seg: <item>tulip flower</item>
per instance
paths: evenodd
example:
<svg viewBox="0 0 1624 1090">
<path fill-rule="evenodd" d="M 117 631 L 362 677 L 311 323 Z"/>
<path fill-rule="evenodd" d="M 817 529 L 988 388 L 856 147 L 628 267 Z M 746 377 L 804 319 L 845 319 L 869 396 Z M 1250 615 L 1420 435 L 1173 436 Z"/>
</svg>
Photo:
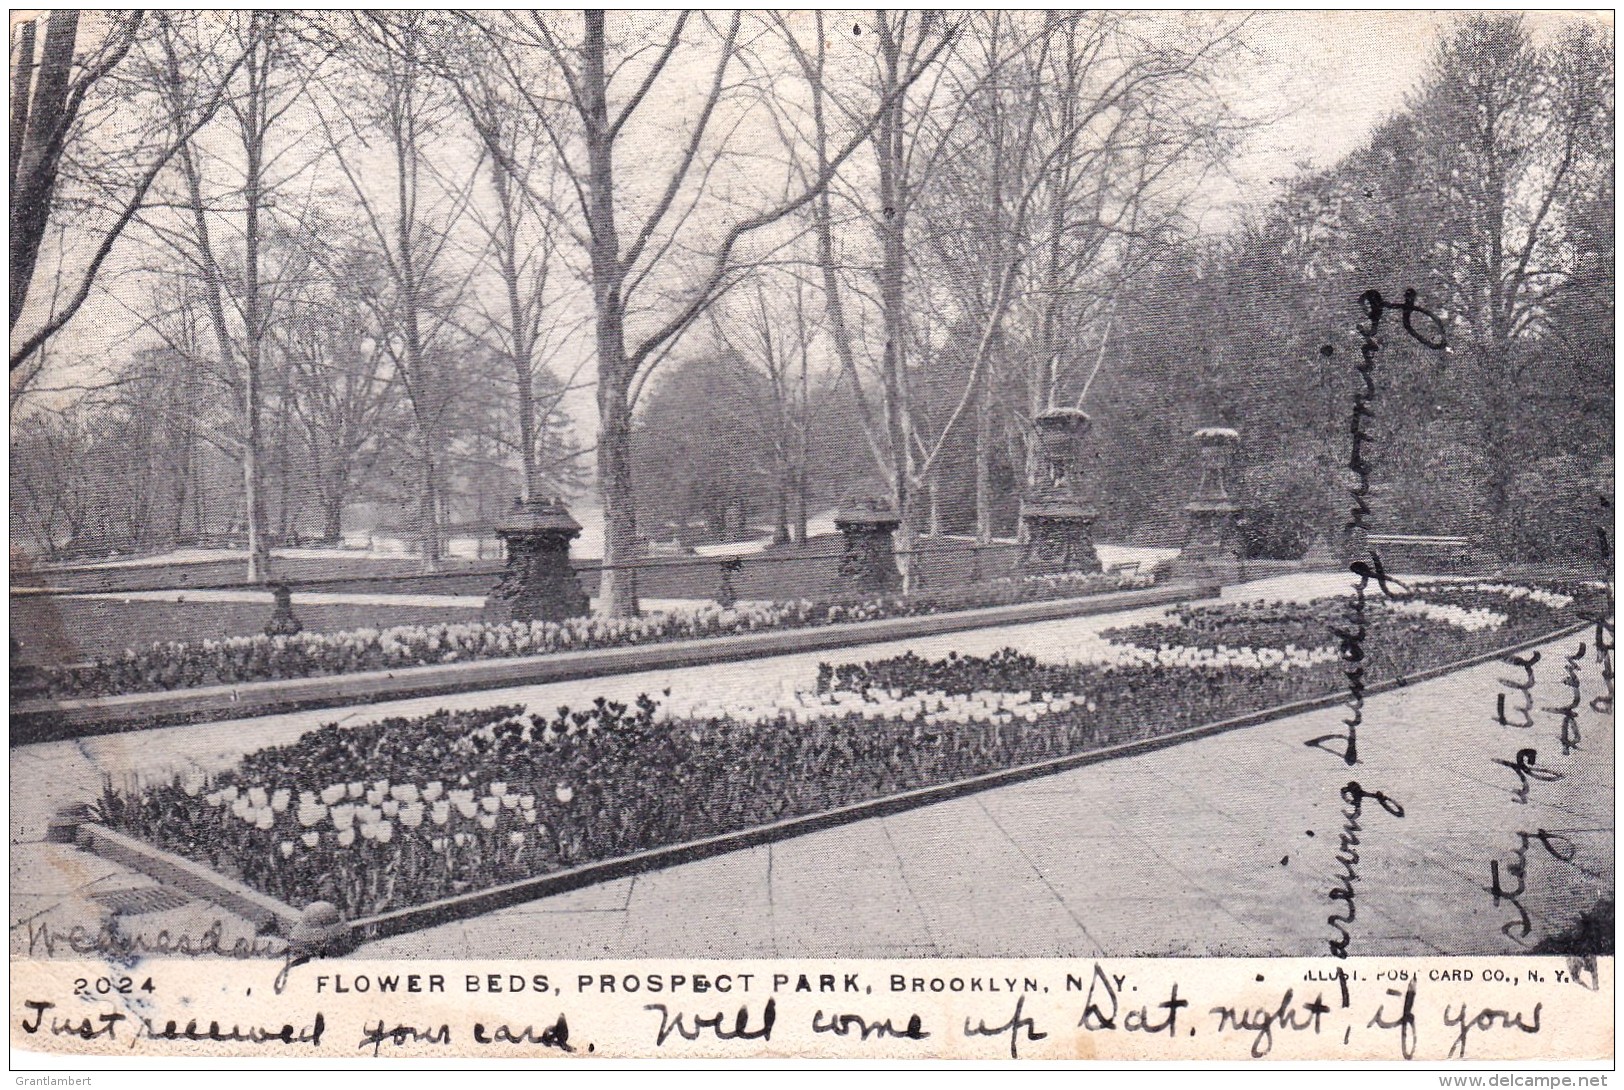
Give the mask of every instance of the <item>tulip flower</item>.
<svg viewBox="0 0 1624 1090">
<path fill-rule="evenodd" d="M 301 841 L 307 849 L 315 849 L 321 840 L 318 832 L 310 831 L 305 833 L 301 834 Z"/>
<path fill-rule="evenodd" d="M 384 820 L 379 823 L 375 828 L 375 836 L 378 842 L 385 844 L 390 843 L 393 838 L 394 832 L 394 826 L 391 822 Z"/>
<path fill-rule="evenodd" d="M 401 805 L 391 797 L 382 801 L 380 808 L 383 817 L 392 818 L 398 814 Z"/>
<path fill-rule="evenodd" d="M 341 784 L 336 784 L 323 789 L 320 795 L 321 802 L 328 806 L 332 806 L 343 800 L 347 793 L 347 788 Z"/>
<path fill-rule="evenodd" d="M 294 853 L 295 847 L 292 841 L 283 840 L 279 846 L 279 851 L 283 859 L 290 859 Z"/>
<path fill-rule="evenodd" d="M 402 826 L 409 829 L 415 829 L 422 824 L 424 817 L 424 809 L 420 803 L 413 803 L 400 806 L 398 816 Z"/>
<path fill-rule="evenodd" d="M 555 795 L 559 802 L 563 804 L 567 804 L 571 802 L 574 796 L 574 790 L 571 786 L 564 784 L 559 784 L 555 790 Z"/>
<path fill-rule="evenodd" d="M 288 808 L 291 797 L 291 792 L 285 789 L 281 789 L 273 793 L 270 802 L 270 808 L 275 813 L 284 813 Z"/>
<path fill-rule="evenodd" d="M 439 781 L 431 781 L 423 788 L 423 797 L 427 800 L 432 802 L 437 799 L 443 794 L 444 790 L 443 784 Z"/>
<path fill-rule="evenodd" d="M 347 793 L 349 798 L 353 800 L 359 800 L 364 797 L 366 790 L 366 785 L 360 781 L 354 781 L 347 784 Z"/>
<path fill-rule="evenodd" d="M 472 819 L 479 811 L 479 806 L 470 799 L 458 799 L 455 803 L 455 808 L 462 817 L 466 819 Z"/>
<path fill-rule="evenodd" d="M 184 778 L 182 782 L 183 790 L 187 796 L 196 798 L 200 793 L 206 782 L 203 776 L 199 774 L 193 774 Z"/>
<path fill-rule="evenodd" d="M 401 784 L 391 787 L 391 795 L 394 800 L 403 804 L 409 804 L 416 803 L 419 798 L 419 792 L 416 786 L 411 784 Z"/>
<path fill-rule="evenodd" d="M 348 847 L 354 844 L 356 837 L 356 833 L 353 827 L 341 830 L 337 835 L 337 842 L 340 847 Z"/>
<path fill-rule="evenodd" d="M 266 790 L 262 787 L 250 787 L 247 793 L 247 797 L 250 804 L 256 809 L 261 808 L 266 806 L 268 802 L 268 796 Z"/>
<path fill-rule="evenodd" d="M 485 813 L 479 815 L 478 821 L 481 827 L 487 831 L 495 830 L 497 819 L 493 814 Z"/>
<path fill-rule="evenodd" d="M 492 796 L 485 796 L 479 800 L 480 806 L 487 814 L 493 814 L 499 810 L 501 806 L 501 802 L 499 798 Z"/>
<path fill-rule="evenodd" d="M 449 819 L 451 808 L 448 804 L 441 802 L 437 802 L 433 804 L 431 812 L 431 818 L 435 825 L 445 825 Z"/>
<path fill-rule="evenodd" d="M 269 809 L 258 811 L 255 823 L 255 828 L 261 831 L 268 831 L 274 827 L 275 821 L 275 815 Z"/>
<path fill-rule="evenodd" d="M 525 835 L 523 831 L 514 831 L 509 834 L 508 842 L 511 847 L 517 848 L 522 847 L 525 841 Z"/>
</svg>

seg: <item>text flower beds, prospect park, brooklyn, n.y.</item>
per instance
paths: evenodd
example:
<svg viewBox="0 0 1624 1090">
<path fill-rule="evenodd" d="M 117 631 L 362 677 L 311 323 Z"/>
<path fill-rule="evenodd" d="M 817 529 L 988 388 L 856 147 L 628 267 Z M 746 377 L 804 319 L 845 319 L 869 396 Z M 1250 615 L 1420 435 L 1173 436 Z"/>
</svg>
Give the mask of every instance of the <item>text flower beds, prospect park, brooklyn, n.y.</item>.
<svg viewBox="0 0 1624 1090">
<path fill-rule="evenodd" d="M 1149 586 L 1152 578 L 1134 573 L 1069 574 L 993 579 L 974 586 L 905 595 L 701 606 L 631 618 L 581 617 L 560 622 L 452 623 L 281 635 L 260 635 L 214 640 L 157 643 L 100 661 L 48 668 L 40 679 L 46 694 L 59 698 L 90 697 L 310 677 L 647 644 L 911 616 L 1069 598 Z"/>
<path fill-rule="evenodd" d="M 1062 649 L 1066 662 L 1044 662 L 1006 649 L 992 656 L 928 660 L 911 654 L 863 664 L 821 667 L 802 690 L 756 705 L 723 706 L 644 696 L 629 706 L 604 700 L 576 709 L 493 708 L 314 730 L 292 744 L 252 753 L 226 774 L 107 785 L 97 807 L 102 823 L 208 866 L 297 907 L 328 900 L 351 920 L 574 867 L 1181 730 L 1337 691 L 1346 685 L 1346 645 L 1333 631 L 1345 621 L 1346 599 L 1323 599 L 1305 604 L 1230 604 L 1177 608 L 1155 623 L 1084 637 Z M 1371 685 L 1515 645 L 1579 622 L 1583 600 L 1605 592 L 1574 586 L 1443 583 L 1423 585 L 1400 600 L 1370 599 L 1362 661 Z"/>
</svg>

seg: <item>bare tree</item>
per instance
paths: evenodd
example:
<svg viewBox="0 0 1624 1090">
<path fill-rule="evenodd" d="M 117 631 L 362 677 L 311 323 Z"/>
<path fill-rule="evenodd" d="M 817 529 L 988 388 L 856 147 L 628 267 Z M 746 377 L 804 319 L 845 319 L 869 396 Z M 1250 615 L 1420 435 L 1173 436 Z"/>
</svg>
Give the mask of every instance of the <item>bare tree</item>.
<svg viewBox="0 0 1624 1090">
<path fill-rule="evenodd" d="M 842 368 L 856 395 L 862 426 L 877 466 L 887 479 L 901 521 L 901 565 L 906 587 L 913 582 L 911 559 L 916 528 L 915 493 L 931 477 L 938 454 L 980 380 L 973 377 L 965 399 L 932 442 L 910 374 L 909 345 L 916 339 L 914 301 L 910 297 L 910 226 L 921 195 L 951 149 L 951 139 L 965 111 L 967 95 L 949 79 L 956 59 L 944 47 L 954 36 L 930 17 L 912 13 L 876 13 L 867 25 L 854 28 L 876 39 L 873 65 L 845 80 L 830 71 L 822 15 L 815 16 L 813 45 L 806 48 L 784 19 L 779 24 L 811 92 L 814 145 L 820 170 L 827 161 L 828 134 L 833 118 L 862 112 L 867 101 L 880 103 L 872 139 L 873 167 L 823 191 L 811 208 L 831 339 Z M 859 223 L 866 238 L 844 239 L 837 223 Z M 867 267 L 869 285 L 853 283 L 852 267 Z M 865 345 L 878 343 L 878 357 L 865 359 Z M 866 263 L 852 260 L 852 250 L 870 255 Z M 878 372 L 874 382 L 865 382 L 865 369 Z"/>
<path fill-rule="evenodd" d="M 362 237 L 377 255 L 389 290 L 366 295 L 379 340 L 390 358 L 410 408 L 418 465 L 417 538 L 425 572 L 439 568 L 446 508 L 449 429 L 455 395 L 450 340 L 458 333 L 457 311 L 472 270 L 456 277 L 446 256 L 481 171 L 481 155 L 473 154 L 466 174 L 450 178 L 439 176 L 429 151 L 436 141 L 456 140 L 452 125 L 456 105 L 436 79 L 427 61 L 438 39 L 431 15 L 421 12 L 374 13 L 354 18 L 348 58 L 358 79 L 329 87 L 322 113 L 328 148 L 355 198 Z M 383 155 L 367 158 L 371 140 L 381 137 Z"/>
<path fill-rule="evenodd" d="M 353 250 L 346 256 L 326 256 L 319 275 L 309 277 L 290 304 L 286 321 L 277 324 L 276 341 L 288 368 L 288 408 L 308 457 L 309 481 L 321 514 L 321 541 L 336 543 L 342 535 L 344 507 L 352 500 L 383 449 L 383 441 L 400 408 L 399 387 L 385 347 L 373 334 L 368 308 L 356 286 L 375 282 L 384 275 L 365 251 Z M 313 248 L 324 245 L 313 237 L 300 243 Z"/>
<path fill-rule="evenodd" d="M 209 121 L 228 97 L 231 80 L 247 53 L 222 48 L 215 53 L 224 63 L 204 79 L 201 66 L 187 73 L 190 124 L 176 132 L 164 110 L 148 122 L 138 107 L 138 95 L 114 75 L 146 32 L 147 18 L 142 12 L 122 13 L 86 35 L 94 44 L 81 51 L 81 13 L 65 10 L 49 13 L 41 46 L 35 22 L 21 24 L 13 50 L 11 79 L 9 317 L 11 371 L 25 364 L 79 312 L 116 243 L 147 203 L 154 184 L 186 142 Z M 89 255 L 65 291 L 55 286 L 48 301 L 36 299 L 32 289 L 41 250 L 53 222 L 61 227 L 70 208 L 74 211 L 71 249 Z M 117 121 L 114 149 L 96 148 L 110 117 Z M 75 175 L 72 202 L 64 199 L 61 181 L 65 171 Z"/>
<path fill-rule="evenodd" d="M 18 537 L 31 540 L 50 557 L 56 557 L 85 532 L 91 506 L 86 489 L 89 476 L 82 471 L 88 444 L 81 413 L 72 410 L 62 413 L 37 412 L 15 422 L 11 437 L 10 508 Z"/>
<path fill-rule="evenodd" d="M 775 543 L 806 542 L 810 491 L 808 469 L 818 406 L 826 401 L 831 379 L 838 381 L 838 372 L 815 375 L 812 361 L 821 332 L 811 297 L 814 289 L 800 278 L 759 272 L 710 312 L 713 341 L 728 346 L 753 374 L 740 377 L 739 392 L 757 395 L 760 402 L 743 421 L 772 455 L 771 484 L 775 494 Z"/>
<path fill-rule="evenodd" d="M 518 441 L 492 435 L 501 445 L 518 452 L 521 496 L 524 500 L 540 497 L 558 474 L 548 470 L 549 448 L 557 446 L 546 425 L 588 361 L 584 354 L 564 381 L 555 381 L 549 365 L 584 323 L 568 318 L 577 279 L 566 262 L 562 245 L 569 229 L 560 212 L 558 188 L 564 183 L 545 137 L 504 87 L 494 66 L 479 63 L 458 86 L 472 124 L 490 155 L 484 190 L 489 204 L 474 203 L 470 210 L 486 241 L 484 254 L 502 289 L 497 305 L 486 305 L 484 292 L 473 292 L 471 302 L 481 321 L 475 332 L 506 362 L 512 381 Z"/>
<path fill-rule="evenodd" d="M 1211 109 L 1190 109 L 1182 132 L 1147 122 L 1162 107 L 1197 105 L 1195 93 L 1230 49 L 1234 33 L 1227 27 L 1189 42 L 1136 33 L 1113 13 L 988 14 L 967 16 L 963 42 L 916 95 L 897 98 L 876 132 L 874 170 L 844 179 L 813 209 L 832 335 L 843 367 L 857 389 L 871 447 L 894 492 L 907 544 L 915 531 L 914 492 L 933 489 L 939 465 L 965 419 L 975 420 L 978 537 L 988 539 L 994 392 L 1023 370 L 1009 359 L 1033 336 L 1010 324 L 1038 298 L 1050 298 L 1049 325 L 1038 335 L 1052 357 L 1066 340 L 1057 318 L 1088 292 L 1078 278 L 1105 265 L 1105 245 L 1137 232 L 1130 221 L 1156 193 L 1163 176 L 1217 131 Z M 923 30 L 905 15 L 875 16 L 870 33 L 879 41 L 877 63 L 854 79 L 831 80 L 822 46 L 794 49 L 818 114 L 851 109 L 852 99 L 885 97 Z M 1060 368 L 1051 361 L 1033 370 L 1031 406 L 1016 406 L 1019 425 L 1053 402 Z M 853 246 L 872 252 L 870 286 L 861 287 L 851 273 Z M 863 345 L 878 342 L 877 382 L 863 382 Z M 869 238 L 852 240 L 839 223 L 855 222 Z M 1138 169 L 1137 189 L 1123 179 Z"/>
<path fill-rule="evenodd" d="M 752 200 L 758 210 L 695 217 L 718 173 L 736 158 L 740 96 L 759 97 L 753 88 L 732 79 L 741 58 L 742 15 L 736 13 L 721 27 L 708 16 L 676 15 L 665 33 L 647 43 L 612 44 L 604 12 L 591 10 L 583 14 L 578 35 L 568 34 L 557 17 L 536 13 L 479 24 L 546 133 L 570 182 L 584 228 L 581 240 L 589 255 L 595 317 L 599 430 L 596 448 L 598 480 L 605 508 L 605 570 L 600 586 L 600 609 L 615 616 L 638 611 L 635 572 L 618 566 L 636 556 L 637 532 L 631 461 L 632 412 L 638 389 L 675 341 L 737 280 L 742 242 L 811 202 L 878 123 L 878 114 L 857 120 L 853 135 L 806 181 L 789 168 L 774 196 Z M 651 180 L 643 200 L 635 200 L 618 159 L 673 58 L 707 45 L 715 55 L 687 128 L 671 147 L 668 128 L 640 132 L 638 176 Z M 554 67 L 570 110 L 566 128 L 535 83 L 537 56 Z M 669 293 L 663 307 L 656 301 L 660 274 L 684 266 L 690 287 Z M 921 74 L 944 44 L 938 43 L 897 79 L 898 95 Z M 713 228 L 702 241 L 694 228 L 703 222 Z M 742 202 L 735 196 L 721 205 L 736 209 Z M 699 247 L 709 260 L 693 259 Z"/>
<path fill-rule="evenodd" d="M 291 108 L 304 99 L 309 80 L 320 63 L 320 52 L 306 64 L 304 44 L 290 17 L 270 11 L 225 15 L 230 39 L 239 45 L 246 59 L 240 70 L 240 89 L 226 101 L 232 141 L 230 158 L 210 154 L 208 147 L 193 137 L 180 138 L 178 157 L 190 227 L 179 232 L 158 221 L 149 224 L 188 264 L 213 334 L 213 364 L 226 379 L 236 400 L 250 582 L 268 578 L 271 560 L 265 489 L 265 428 L 271 329 L 289 292 L 310 266 L 309 254 L 300 247 L 279 247 L 281 260 L 268 262 L 270 237 L 280 228 L 273 207 L 310 164 L 309 159 L 286 165 L 305 133 L 283 134 Z M 176 136 L 198 131 L 187 91 L 187 60 L 175 25 L 163 14 L 156 16 L 164 54 L 160 76 Z"/>
</svg>

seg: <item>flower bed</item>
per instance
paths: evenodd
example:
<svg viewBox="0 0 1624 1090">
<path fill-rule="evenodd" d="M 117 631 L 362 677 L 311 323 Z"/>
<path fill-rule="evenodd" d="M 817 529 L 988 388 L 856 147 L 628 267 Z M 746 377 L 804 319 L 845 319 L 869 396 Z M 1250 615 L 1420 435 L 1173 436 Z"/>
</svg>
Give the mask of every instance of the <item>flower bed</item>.
<svg viewBox="0 0 1624 1090">
<path fill-rule="evenodd" d="M 46 694 L 56 698 L 99 696 L 406 668 L 418 666 L 626 646 L 939 613 L 1066 598 L 1150 586 L 1151 578 L 1134 574 L 1074 574 L 993 580 L 966 588 L 864 599 L 801 600 L 729 607 L 709 606 L 632 618 L 581 617 L 561 622 L 453 623 L 280 636 L 259 635 L 214 641 L 159 643 L 94 663 L 46 669 L 40 682 Z"/>
<path fill-rule="evenodd" d="M 1121 644 L 1122 661 L 1054 663 L 1008 650 L 986 658 L 956 656 L 931 661 L 912 654 L 857 665 L 821 666 L 809 688 L 756 704 L 727 707 L 640 697 L 632 706 L 609 701 L 544 713 L 505 707 L 317 729 L 288 746 L 261 749 L 222 775 L 106 786 L 98 810 L 106 824 L 214 868 L 295 906 L 329 900 L 352 919 L 534 876 L 1073 754 L 1153 737 L 1339 690 L 1345 682 L 1336 656 L 1290 656 L 1284 646 L 1143 648 Z M 1369 685 L 1545 634 L 1576 618 L 1573 609 L 1526 596 L 1496 629 L 1460 628 L 1432 616 L 1375 610 L 1366 644 Z M 1277 607 L 1226 606 L 1180 613 L 1191 631 L 1215 630 L 1295 632 L 1289 617 Z M 1312 618 L 1335 614 L 1335 602 L 1318 602 L 1301 611 Z"/>
<path fill-rule="evenodd" d="M 1349 598 L 1325 598 L 1306 603 L 1265 602 L 1178 606 L 1170 610 L 1164 621 L 1109 630 L 1101 635 L 1110 643 L 1156 649 L 1185 648 L 1226 651 L 1250 647 L 1273 647 L 1313 659 L 1336 651 L 1336 632 L 1349 629 Z M 1496 583 L 1427 582 L 1389 600 L 1370 587 L 1365 605 L 1366 617 L 1390 628 L 1406 619 L 1431 623 L 1425 629 L 1461 650 L 1472 642 L 1463 635 L 1477 631 L 1497 632 L 1509 626 L 1519 630 L 1545 623 L 1553 611 L 1569 610 L 1585 592 L 1582 588 L 1534 587 Z"/>
</svg>

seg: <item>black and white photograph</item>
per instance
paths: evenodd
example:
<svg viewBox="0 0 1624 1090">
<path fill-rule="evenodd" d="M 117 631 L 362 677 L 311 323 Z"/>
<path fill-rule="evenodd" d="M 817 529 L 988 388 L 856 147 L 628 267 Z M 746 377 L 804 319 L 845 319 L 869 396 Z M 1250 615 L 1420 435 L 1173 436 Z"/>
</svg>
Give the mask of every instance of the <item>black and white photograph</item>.
<svg viewBox="0 0 1624 1090">
<path fill-rule="evenodd" d="M 634 1056 L 1059 1059 L 1135 1055 L 1134 1018 L 1190 1060 L 1614 1061 L 1614 15 L 1611 11 L 1111 10 L 279 10 L 13 11 L 10 25 L 9 838 L 12 1049 L 36 1053 L 253 1056 Z M 517 1003 L 502 1036 L 384 1007 L 338 1032 L 341 1008 L 424 964 L 429 1003 Z M 594 1033 L 591 1004 L 618 1003 L 636 1023 Z M 252 981 L 215 1014 L 205 978 Z"/>
</svg>

